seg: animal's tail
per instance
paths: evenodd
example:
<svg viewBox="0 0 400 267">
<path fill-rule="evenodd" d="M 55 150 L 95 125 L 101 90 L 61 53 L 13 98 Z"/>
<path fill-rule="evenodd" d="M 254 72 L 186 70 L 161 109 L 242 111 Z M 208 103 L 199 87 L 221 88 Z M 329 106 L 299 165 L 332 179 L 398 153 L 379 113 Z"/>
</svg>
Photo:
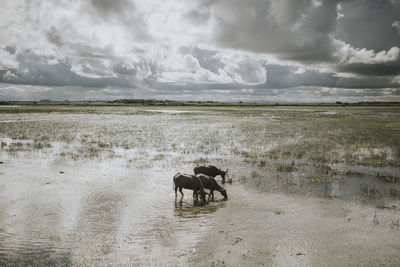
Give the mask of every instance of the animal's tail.
<svg viewBox="0 0 400 267">
<path fill-rule="evenodd" d="M 173 178 L 174 178 L 173 181 L 173 190 L 175 190 L 175 177 L 181 173 L 177 173 Z"/>
</svg>

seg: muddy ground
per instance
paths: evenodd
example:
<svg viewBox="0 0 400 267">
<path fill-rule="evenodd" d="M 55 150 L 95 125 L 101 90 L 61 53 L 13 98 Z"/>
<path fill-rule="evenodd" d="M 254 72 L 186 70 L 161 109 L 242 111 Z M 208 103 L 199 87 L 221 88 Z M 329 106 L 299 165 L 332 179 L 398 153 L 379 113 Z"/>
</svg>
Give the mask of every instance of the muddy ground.
<svg viewBox="0 0 400 267">
<path fill-rule="evenodd" d="M 149 109 L 100 108 L 92 110 L 60 110 L 48 112 L 5 112 L 0 115 L 0 266 L 138 266 L 147 265 L 170 266 L 261 266 L 297 266 L 400 265 L 400 188 L 398 158 L 398 110 L 338 109 L 333 110 L 285 109 L 281 110 L 249 109 L 242 110 L 208 109 Z M 191 192 L 187 190 L 182 202 L 175 200 L 172 178 L 176 172 L 191 173 L 195 164 L 213 163 L 229 170 L 229 178 L 234 182 L 225 185 L 229 198 L 226 202 L 217 191 L 216 201 L 200 206 L 191 199 Z M 333 132 L 329 125 L 345 125 Z M 361 129 L 347 128 L 355 122 Z M 325 133 L 321 136 L 315 133 L 316 127 Z M 323 139 L 329 132 L 334 141 Z M 369 128 L 371 133 L 363 133 L 363 127 Z M 386 136 L 378 137 L 383 128 Z M 299 118 L 311 119 L 298 122 Z"/>
</svg>

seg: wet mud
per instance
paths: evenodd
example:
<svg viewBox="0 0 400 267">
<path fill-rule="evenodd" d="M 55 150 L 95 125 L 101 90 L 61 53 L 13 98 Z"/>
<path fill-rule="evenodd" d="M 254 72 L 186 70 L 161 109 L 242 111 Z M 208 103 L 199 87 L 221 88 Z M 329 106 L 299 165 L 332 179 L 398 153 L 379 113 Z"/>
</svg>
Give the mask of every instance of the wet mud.
<svg viewBox="0 0 400 267">
<path fill-rule="evenodd" d="M 101 110 L 95 114 L 77 113 L 3 114 L 0 123 L 1 128 L 0 173 L 0 266 L 226 266 L 350 266 L 400 265 L 400 193 L 399 168 L 396 164 L 388 165 L 381 158 L 378 165 L 358 165 L 338 161 L 322 162 L 320 158 L 295 157 L 284 152 L 272 153 L 279 145 L 279 139 L 266 142 L 263 135 L 253 142 L 263 145 L 249 152 L 246 139 L 248 125 L 237 111 L 203 110 L 166 110 Z M 195 164 L 211 163 L 230 168 L 227 179 L 234 182 L 224 184 L 229 196 L 227 202 L 219 192 L 214 192 L 216 200 L 205 205 L 192 200 L 192 192 L 184 189 L 183 200 L 175 199 L 172 177 L 178 172 L 191 173 Z M 265 120 L 265 110 L 244 112 L 258 123 L 275 124 L 284 118 L 286 114 L 275 114 L 273 120 Z M 336 116 L 343 111 L 318 111 L 317 116 Z M 211 122 L 215 126 L 201 134 L 197 131 L 199 123 L 204 126 Z M 226 147 L 235 146 L 243 142 L 242 151 L 231 151 Z M 287 144 L 297 144 L 299 137 L 286 138 Z M 228 124 L 230 117 L 235 117 L 239 122 Z M 387 152 L 387 161 L 396 156 Z"/>
</svg>

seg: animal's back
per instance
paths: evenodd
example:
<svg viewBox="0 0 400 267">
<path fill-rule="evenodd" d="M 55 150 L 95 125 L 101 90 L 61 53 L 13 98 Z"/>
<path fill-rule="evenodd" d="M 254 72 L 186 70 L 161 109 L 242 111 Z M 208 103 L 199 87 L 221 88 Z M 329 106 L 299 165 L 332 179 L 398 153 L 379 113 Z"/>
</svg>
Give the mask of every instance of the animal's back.
<svg viewBox="0 0 400 267">
<path fill-rule="evenodd" d="M 174 182 L 176 187 L 181 187 L 186 189 L 199 190 L 201 186 L 199 181 L 197 177 L 193 175 L 185 174 L 178 173 L 178 174 L 174 176 Z"/>
<path fill-rule="evenodd" d="M 197 176 L 197 174 L 204 174 L 209 176 L 214 177 L 218 174 L 219 169 L 216 167 L 212 165 L 204 165 L 200 166 L 198 165 L 194 168 L 194 172 Z"/>
<path fill-rule="evenodd" d="M 200 179 L 203 184 L 204 188 L 212 190 L 216 190 L 221 188 L 220 187 L 219 185 L 213 177 L 203 174 L 200 173 L 200 174 L 195 175 Z"/>
</svg>

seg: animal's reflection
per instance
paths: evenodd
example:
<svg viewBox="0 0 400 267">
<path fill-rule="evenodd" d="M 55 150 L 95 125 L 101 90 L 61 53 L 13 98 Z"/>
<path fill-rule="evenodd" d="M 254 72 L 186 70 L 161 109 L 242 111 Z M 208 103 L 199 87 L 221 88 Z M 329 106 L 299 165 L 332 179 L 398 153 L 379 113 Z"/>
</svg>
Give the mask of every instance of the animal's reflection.
<svg viewBox="0 0 400 267">
<path fill-rule="evenodd" d="M 195 200 L 189 202 L 180 200 L 181 201 L 174 201 L 174 215 L 177 216 L 185 218 L 192 218 L 199 217 L 216 212 L 219 208 L 223 207 L 226 205 L 226 201 L 220 200 L 221 201 L 210 202 L 206 205 L 201 201 Z"/>
</svg>

